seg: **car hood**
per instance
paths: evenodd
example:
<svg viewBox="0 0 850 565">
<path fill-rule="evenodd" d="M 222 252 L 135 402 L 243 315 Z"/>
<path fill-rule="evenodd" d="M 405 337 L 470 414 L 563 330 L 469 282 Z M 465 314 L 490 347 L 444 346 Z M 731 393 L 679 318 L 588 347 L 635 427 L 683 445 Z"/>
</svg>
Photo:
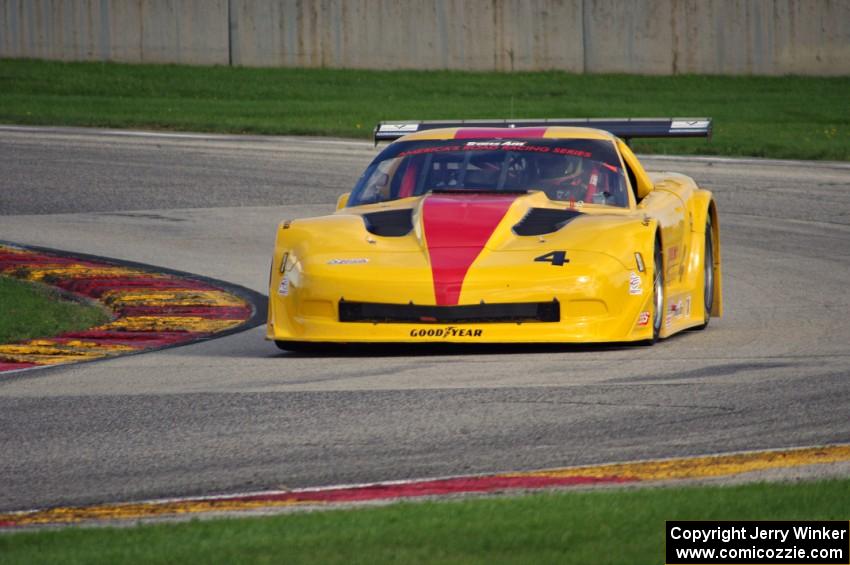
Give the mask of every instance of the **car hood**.
<svg viewBox="0 0 850 565">
<path fill-rule="evenodd" d="M 436 193 L 384 203 L 343 209 L 331 216 L 313 219 L 316 229 L 331 229 L 338 224 L 358 232 L 360 237 L 337 239 L 341 247 L 352 245 L 360 250 L 363 241 L 373 241 L 372 250 L 392 252 L 419 250 L 467 250 L 514 251 L 540 248 L 540 243 L 555 240 L 576 250 L 603 251 L 613 247 L 605 236 L 622 225 L 633 223 L 638 215 L 627 209 L 552 201 L 541 191 L 528 193 L 464 193 L 456 192 Z"/>
<path fill-rule="evenodd" d="M 366 286 L 375 287 L 377 279 L 392 283 L 433 285 L 437 304 L 457 304 L 462 288 L 474 289 L 479 280 L 493 281 L 503 277 L 527 277 L 530 267 L 551 260 L 558 265 L 569 263 L 569 270 L 547 270 L 538 274 L 536 284 L 547 286 L 551 277 L 561 278 L 579 273 L 600 273 L 600 269 L 633 270 L 641 232 L 648 236 L 647 225 L 633 211 L 553 202 L 542 191 L 525 194 L 481 193 L 434 193 L 384 204 L 346 208 L 328 216 L 282 223 L 282 243 L 278 250 L 296 265 L 295 272 L 310 276 L 369 281 Z M 474 271 L 479 274 L 470 279 L 468 275 Z M 486 287 L 493 282 L 480 282 Z"/>
</svg>

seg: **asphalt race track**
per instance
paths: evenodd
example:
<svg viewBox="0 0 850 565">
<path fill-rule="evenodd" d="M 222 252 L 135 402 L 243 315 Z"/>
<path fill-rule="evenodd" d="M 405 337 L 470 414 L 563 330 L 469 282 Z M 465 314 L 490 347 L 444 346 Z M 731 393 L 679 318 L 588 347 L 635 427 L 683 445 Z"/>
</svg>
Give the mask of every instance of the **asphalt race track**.
<svg viewBox="0 0 850 565">
<path fill-rule="evenodd" d="M 692 158 L 645 158 L 647 169 L 684 171 L 715 192 L 720 212 L 726 315 L 703 332 L 687 333 L 651 347 L 599 348 L 518 347 L 393 349 L 362 355 L 305 356 L 282 353 L 263 339 L 263 327 L 219 339 L 160 352 L 0 377 L 0 512 L 50 506 L 539 468 L 850 441 L 850 164 Z M 338 194 L 348 190 L 376 151 L 369 143 L 339 140 L 103 132 L 79 130 L 2 127 L 0 131 L 0 240 L 125 259 L 201 274 L 265 292 L 274 231 L 279 219 L 331 212 Z"/>
</svg>

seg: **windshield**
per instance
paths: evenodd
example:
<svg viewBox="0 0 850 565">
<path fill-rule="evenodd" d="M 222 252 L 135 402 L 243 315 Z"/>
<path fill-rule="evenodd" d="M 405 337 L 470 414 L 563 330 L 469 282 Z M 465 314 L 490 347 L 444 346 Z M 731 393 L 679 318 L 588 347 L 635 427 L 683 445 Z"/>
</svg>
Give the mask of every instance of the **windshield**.
<svg viewBox="0 0 850 565">
<path fill-rule="evenodd" d="M 421 195 L 430 192 L 524 192 L 536 190 L 545 192 L 550 199 L 560 201 L 586 202 L 623 207 L 628 206 L 627 184 L 616 149 L 611 141 L 587 139 L 523 139 L 465 140 L 433 140 L 391 143 L 368 167 L 352 192 L 347 206 L 368 204 Z"/>
</svg>

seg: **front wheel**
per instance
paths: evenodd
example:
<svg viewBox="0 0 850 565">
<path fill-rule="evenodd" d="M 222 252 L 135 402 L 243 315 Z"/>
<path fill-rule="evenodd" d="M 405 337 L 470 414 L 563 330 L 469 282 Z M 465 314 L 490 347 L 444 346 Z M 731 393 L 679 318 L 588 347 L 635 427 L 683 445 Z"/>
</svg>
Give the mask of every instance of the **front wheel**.
<svg viewBox="0 0 850 565">
<path fill-rule="evenodd" d="M 664 318 L 664 279 L 663 256 L 663 250 L 660 239 L 656 238 L 653 258 L 652 277 L 653 284 L 652 289 L 652 311 L 651 315 L 652 325 L 652 338 L 642 342 L 645 345 L 652 345 L 658 341 L 660 334 Z"/>
<path fill-rule="evenodd" d="M 706 328 L 709 323 L 714 300 L 714 268 L 712 226 L 710 215 L 706 223 L 705 244 L 703 258 L 704 283 L 703 287 L 704 309 L 704 323 L 695 329 L 701 330 Z"/>
<path fill-rule="evenodd" d="M 660 240 L 656 238 L 653 265 L 653 333 L 652 342 L 655 343 L 659 338 L 664 316 L 664 279 L 663 256 L 663 249 Z"/>
</svg>

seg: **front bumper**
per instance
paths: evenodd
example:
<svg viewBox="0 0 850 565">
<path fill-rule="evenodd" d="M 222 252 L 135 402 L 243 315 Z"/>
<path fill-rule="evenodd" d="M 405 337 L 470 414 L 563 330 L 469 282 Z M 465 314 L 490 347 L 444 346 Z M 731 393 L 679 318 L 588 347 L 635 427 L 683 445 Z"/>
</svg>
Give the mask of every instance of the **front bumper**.
<svg viewBox="0 0 850 565">
<path fill-rule="evenodd" d="M 615 259 L 601 254 L 572 252 L 573 262 L 565 269 L 528 260 L 520 268 L 503 257 L 501 261 L 475 265 L 464 280 L 459 306 L 436 306 L 428 265 L 416 270 L 408 265 L 403 277 L 396 277 L 372 264 L 349 265 L 346 269 L 328 268 L 325 257 L 313 265 L 300 263 L 298 269 L 285 275 L 275 272 L 271 281 L 267 338 L 275 341 L 360 343 L 367 342 L 409 343 L 425 342 L 492 343 L 568 343 L 623 342 L 651 339 L 652 331 L 647 313 L 651 302 L 651 283 L 647 274 L 630 271 Z M 640 294 L 634 292 L 633 276 L 641 277 Z"/>
</svg>

